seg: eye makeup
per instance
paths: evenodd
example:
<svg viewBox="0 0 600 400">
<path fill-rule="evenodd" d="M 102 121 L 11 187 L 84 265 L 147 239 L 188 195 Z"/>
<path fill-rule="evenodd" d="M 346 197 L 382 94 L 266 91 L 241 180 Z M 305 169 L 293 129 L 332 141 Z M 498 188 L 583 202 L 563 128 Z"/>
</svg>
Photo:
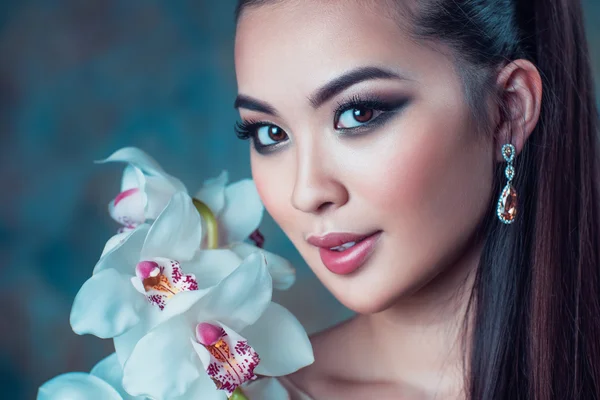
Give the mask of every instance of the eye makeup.
<svg viewBox="0 0 600 400">
<path fill-rule="evenodd" d="M 289 138 L 286 132 L 276 125 L 268 121 L 252 120 L 244 120 L 238 123 L 237 121 L 234 129 L 238 138 L 245 140 L 251 139 L 256 151 L 260 154 L 267 154 L 276 150 L 284 144 Z M 264 131 L 266 127 L 268 137 L 274 142 L 274 144 L 267 144 L 261 143 L 261 139 L 263 139 L 259 133 L 262 128 Z M 282 136 L 281 140 L 278 136 Z"/>
<path fill-rule="evenodd" d="M 370 96 L 353 95 L 349 98 L 338 102 L 333 114 L 333 129 L 341 135 L 357 135 L 366 133 L 383 125 L 392 118 L 410 102 L 408 96 L 401 96 L 393 98 L 370 95 Z M 235 130 L 237 137 L 243 140 L 251 139 L 256 150 L 261 154 L 266 154 L 276 150 L 284 145 L 289 139 L 288 134 L 276 125 L 268 121 L 254 120 L 245 120 L 236 123 Z M 340 118 L 343 114 L 353 110 L 359 112 L 366 111 L 368 116 L 373 115 L 368 121 L 354 120 L 360 125 L 351 127 L 339 127 Z M 264 138 L 275 143 L 265 145 Z M 268 132 L 268 138 L 265 138 L 264 132 Z"/>
<path fill-rule="evenodd" d="M 348 99 L 339 102 L 334 114 L 333 128 L 343 135 L 346 134 L 351 135 L 364 133 L 368 131 L 383 125 L 408 104 L 409 100 L 406 96 L 391 99 L 387 99 L 377 96 L 372 96 L 363 97 L 360 95 L 354 95 Z M 355 127 L 338 127 L 339 121 L 342 114 L 351 110 L 374 111 L 376 116 L 365 122 L 359 121 L 360 125 Z"/>
</svg>

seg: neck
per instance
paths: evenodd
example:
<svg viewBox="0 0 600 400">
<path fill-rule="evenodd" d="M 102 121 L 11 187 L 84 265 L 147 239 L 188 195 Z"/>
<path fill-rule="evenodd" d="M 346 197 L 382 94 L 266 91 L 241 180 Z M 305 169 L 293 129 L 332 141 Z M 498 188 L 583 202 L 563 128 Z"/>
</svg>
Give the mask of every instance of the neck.
<svg viewBox="0 0 600 400">
<path fill-rule="evenodd" d="M 378 369 L 385 369 L 387 376 L 419 391 L 431 391 L 437 393 L 461 392 L 464 380 L 464 362 L 468 349 L 464 345 L 469 343 L 465 327 L 469 301 L 475 273 L 484 243 L 470 245 L 449 268 L 411 296 L 399 300 L 391 307 L 379 313 L 357 317 L 362 320 L 366 336 L 372 344 L 371 351 L 375 352 L 372 359 L 377 360 Z"/>
</svg>

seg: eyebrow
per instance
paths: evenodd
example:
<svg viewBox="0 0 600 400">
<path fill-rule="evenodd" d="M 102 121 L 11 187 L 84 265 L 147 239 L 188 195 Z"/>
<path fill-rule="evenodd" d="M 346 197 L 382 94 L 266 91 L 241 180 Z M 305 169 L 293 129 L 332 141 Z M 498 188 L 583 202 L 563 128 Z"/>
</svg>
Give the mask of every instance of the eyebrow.
<svg viewBox="0 0 600 400">
<path fill-rule="evenodd" d="M 368 67 L 361 67 L 350 71 L 334 79 L 316 91 L 314 95 L 309 98 L 311 105 L 316 109 L 336 95 L 342 92 L 348 88 L 363 81 L 381 79 L 392 79 L 407 80 L 409 79 L 391 71 L 376 67 L 370 66 Z"/>
<path fill-rule="evenodd" d="M 381 79 L 388 79 L 409 80 L 408 78 L 391 71 L 379 67 L 370 66 L 366 67 L 360 67 L 345 73 L 329 82 L 320 88 L 311 96 L 308 99 L 312 107 L 316 109 L 335 96 L 350 87 L 363 81 Z M 274 107 L 267 103 L 245 95 L 241 94 L 237 96 L 234 104 L 234 108 L 243 108 L 276 116 L 278 115 Z"/>
<path fill-rule="evenodd" d="M 245 95 L 240 94 L 236 98 L 234 105 L 234 109 L 243 108 L 250 110 L 272 115 L 277 116 L 278 114 L 274 108 L 267 103 Z"/>
</svg>

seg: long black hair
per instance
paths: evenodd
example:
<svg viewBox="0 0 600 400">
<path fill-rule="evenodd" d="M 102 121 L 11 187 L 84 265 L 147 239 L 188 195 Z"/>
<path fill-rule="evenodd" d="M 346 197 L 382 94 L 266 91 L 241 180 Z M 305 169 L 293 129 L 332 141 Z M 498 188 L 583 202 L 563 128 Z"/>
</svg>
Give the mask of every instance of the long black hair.
<svg viewBox="0 0 600 400">
<path fill-rule="evenodd" d="M 503 225 L 494 218 L 495 203 L 491 205 L 484 227 L 485 245 L 478 267 L 470 306 L 474 315 L 466 378 L 467 397 L 474 400 L 533 399 L 537 400 L 600 399 L 600 173 L 598 155 L 598 120 L 580 0 L 418 0 L 411 9 L 404 5 L 404 15 L 411 15 L 411 35 L 425 41 L 445 43 L 451 49 L 465 86 L 465 93 L 479 121 L 487 121 L 480 99 L 491 96 L 502 106 L 502 97 L 493 86 L 497 68 L 517 59 L 527 59 L 537 66 L 542 78 L 543 96 L 539 122 L 515 162 L 516 175 L 513 182 L 519 197 L 519 215 L 513 225 Z M 237 9 L 238 18 L 245 8 L 271 2 L 267 0 L 240 0 Z M 503 177 L 502 164 L 497 166 L 494 192 L 500 194 Z"/>
</svg>

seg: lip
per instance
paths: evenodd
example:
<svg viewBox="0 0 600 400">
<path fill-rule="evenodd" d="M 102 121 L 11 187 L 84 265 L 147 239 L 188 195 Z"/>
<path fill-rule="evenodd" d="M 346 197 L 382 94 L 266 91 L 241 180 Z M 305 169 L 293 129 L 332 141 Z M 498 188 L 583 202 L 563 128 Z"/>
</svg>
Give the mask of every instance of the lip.
<svg viewBox="0 0 600 400">
<path fill-rule="evenodd" d="M 345 234 L 332 234 L 318 238 L 309 238 L 309 243 L 313 244 L 318 243 L 320 258 L 327 269 L 332 272 L 339 275 L 345 275 L 354 272 L 364 264 L 374 251 L 377 243 L 381 235 L 382 231 L 377 231 L 367 235 Z M 330 247 L 334 247 L 350 241 L 358 242 L 354 246 L 341 252 L 330 250 Z"/>
<path fill-rule="evenodd" d="M 310 236 L 307 240 L 308 243 L 316 247 L 329 249 L 350 242 L 358 242 L 363 240 L 368 237 L 381 231 L 376 231 L 369 233 L 365 234 L 343 233 L 331 233 L 321 236 Z"/>
</svg>

